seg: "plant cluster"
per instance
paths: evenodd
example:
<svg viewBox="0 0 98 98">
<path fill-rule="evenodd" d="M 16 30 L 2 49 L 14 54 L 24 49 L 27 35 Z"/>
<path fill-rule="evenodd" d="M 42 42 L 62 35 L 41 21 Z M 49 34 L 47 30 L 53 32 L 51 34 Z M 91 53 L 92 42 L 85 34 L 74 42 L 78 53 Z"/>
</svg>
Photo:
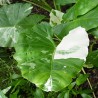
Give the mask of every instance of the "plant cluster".
<svg viewBox="0 0 98 98">
<path fill-rule="evenodd" d="M 95 94 L 89 79 L 89 75 L 86 73 L 84 68 L 98 68 L 97 58 L 98 60 L 98 50 L 93 46 L 97 44 L 98 34 L 98 0 L 52 0 L 50 4 L 51 5 L 47 4 L 51 1 L 47 0 L 24 0 L 20 2 L 12 3 L 8 0 L 1 0 L 0 3 L 1 6 L 0 9 L 0 55 L 0 84 L 1 88 L 0 93 L 0 98 L 39 98 L 81 98 L 93 98 L 91 97 L 97 98 Z M 41 14 L 37 14 L 33 13 L 33 7 L 37 6 L 49 12 L 49 17 Z M 83 89 L 82 84 L 87 80 L 90 89 Z M 7 84 L 3 85 L 4 81 L 7 81 Z M 8 55 L 6 52 L 7 50 L 10 51 Z M 66 11 L 63 10 L 64 6 L 66 9 Z M 4 80 L 4 77 L 7 78 L 7 80 Z M 91 35 L 94 38 L 90 38 Z M 3 73 L 7 71 L 7 74 Z"/>
</svg>

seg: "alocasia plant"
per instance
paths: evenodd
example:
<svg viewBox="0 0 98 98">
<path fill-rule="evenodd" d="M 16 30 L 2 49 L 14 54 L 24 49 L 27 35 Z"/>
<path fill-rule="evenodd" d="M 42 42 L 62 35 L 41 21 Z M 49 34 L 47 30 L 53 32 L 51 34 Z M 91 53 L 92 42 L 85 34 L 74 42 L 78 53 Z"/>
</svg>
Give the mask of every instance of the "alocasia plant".
<svg viewBox="0 0 98 98">
<path fill-rule="evenodd" d="M 21 32 L 19 41 L 17 45 L 15 46 L 16 52 L 14 56 L 14 57 L 17 61 L 22 73 L 23 77 L 34 83 L 39 87 L 46 91 L 57 91 L 62 89 L 70 84 L 72 80 L 75 76 L 82 68 L 85 60 L 88 53 L 88 49 L 89 41 L 86 31 L 81 27 L 79 27 L 71 31 L 70 32 L 61 42 L 56 49 L 56 46 L 52 39 L 52 33 L 50 25 L 46 23 L 42 23 L 35 26 L 34 26 L 32 30 L 26 30 Z"/>
<path fill-rule="evenodd" d="M 71 4 L 77 2 L 74 6 L 67 11 L 66 14 L 56 10 L 51 10 L 51 9 L 46 3 L 45 7 L 48 6 L 48 11 L 51 12 L 50 15 L 50 24 L 45 22 L 38 23 L 45 18 L 45 16 L 36 14 L 31 14 L 32 5 L 27 3 L 26 4 L 18 3 L 4 6 L 0 8 L 0 46 L 3 47 L 14 47 L 15 49 L 14 59 L 16 60 L 21 71 L 23 77 L 35 84 L 38 87 L 44 90 L 45 91 L 58 91 L 66 87 L 71 83 L 73 78 L 80 72 L 83 67 L 84 63 L 85 63 L 88 52 L 89 39 L 86 31 L 97 27 L 98 25 L 97 17 L 98 7 L 96 7 L 98 3 L 98 1 L 93 2 L 93 4 L 91 7 L 92 1 L 90 0 L 90 2 L 83 0 L 87 3 L 84 5 L 82 4 L 82 0 L 71 0 Z M 54 36 L 56 37 L 58 42 L 54 41 Z M 84 10 L 83 8 L 85 8 L 82 6 L 87 6 Z M 33 0 L 35 3 L 37 3 L 37 1 Z M 43 0 L 42 4 L 46 1 L 44 0 Z M 59 0 L 55 1 L 56 2 L 60 2 Z M 59 5 L 63 5 L 61 4 L 56 4 Z"/>
</svg>

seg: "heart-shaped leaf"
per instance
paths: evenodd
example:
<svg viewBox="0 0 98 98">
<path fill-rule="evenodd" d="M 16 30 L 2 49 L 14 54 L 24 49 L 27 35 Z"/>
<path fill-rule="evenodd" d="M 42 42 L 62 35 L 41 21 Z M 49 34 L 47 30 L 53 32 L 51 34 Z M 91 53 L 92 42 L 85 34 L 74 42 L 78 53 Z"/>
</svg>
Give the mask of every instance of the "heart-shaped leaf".
<svg viewBox="0 0 98 98">
<path fill-rule="evenodd" d="M 83 34 L 79 31 L 77 29 L 77 33 L 76 31 L 75 36 L 79 36 L 79 34 L 82 35 L 81 38 L 81 40 L 76 37 L 74 38 L 74 36 L 70 36 L 70 40 L 72 43 L 70 42 L 69 44 L 67 43 L 70 47 L 72 45 L 72 49 L 74 46 L 75 45 L 77 45 L 81 43 L 83 51 L 78 51 L 78 55 L 80 55 L 81 56 L 84 51 L 85 57 L 81 58 L 77 56 L 77 59 L 75 56 L 77 55 L 72 56 L 72 59 L 71 56 L 68 58 L 62 58 L 56 59 L 56 52 L 55 54 L 56 48 L 54 41 L 53 43 L 52 36 L 52 29 L 50 25 L 46 23 L 42 23 L 40 24 L 35 26 L 34 25 L 33 30 L 26 29 L 28 30 L 21 31 L 20 35 L 19 42 L 15 47 L 16 52 L 14 56 L 15 59 L 17 60 L 19 68 L 21 69 L 22 75 L 23 77 L 27 79 L 33 83 L 35 83 L 37 87 L 39 87 L 45 91 L 58 91 L 69 85 L 72 81 L 72 78 L 74 78 L 78 72 L 82 69 L 84 62 L 85 61 L 81 59 L 85 59 L 87 54 L 86 52 L 87 52 L 88 40 L 86 32 L 83 32 Z M 69 35 L 73 34 L 71 33 L 67 36 L 66 37 L 68 41 Z M 66 44 L 61 47 L 66 47 Z M 71 40 L 72 37 L 75 40 Z M 67 47 L 66 49 L 71 49 Z M 71 44 L 74 43 L 76 43 L 77 44 Z M 79 49 L 81 48 L 77 48 L 77 50 Z M 60 45 L 62 43 L 61 41 Z M 57 49 L 58 51 L 58 46 Z M 73 31 L 75 31 L 74 29 Z M 85 42 L 86 40 L 87 42 Z M 73 50 L 72 52 L 74 52 Z M 76 38 L 78 39 L 75 39 Z"/>
</svg>

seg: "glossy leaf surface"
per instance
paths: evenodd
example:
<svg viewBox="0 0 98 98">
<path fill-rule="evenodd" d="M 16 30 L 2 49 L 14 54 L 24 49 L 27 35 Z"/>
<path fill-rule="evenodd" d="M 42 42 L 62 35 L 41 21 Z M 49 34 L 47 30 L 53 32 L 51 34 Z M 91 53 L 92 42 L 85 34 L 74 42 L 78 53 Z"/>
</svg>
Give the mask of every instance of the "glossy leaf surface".
<svg viewBox="0 0 98 98">
<path fill-rule="evenodd" d="M 16 50 L 16 54 L 15 52 L 14 58 L 17 60 L 19 68 L 21 69 L 22 75 L 23 77 L 27 79 L 33 83 L 35 83 L 37 87 L 39 87 L 45 91 L 58 91 L 69 85 L 72 81 L 72 80 L 81 69 L 83 67 L 84 61 L 77 58 L 61 59 L 54 59 L 54 55 L 56 46 L 55 45 L 52 39 L 52 30 L 50 25 L 46 23 L 42 23 L 33 27 L 33 30 L 26 30 L 22 31 L 20 37 L 19 44 L 17 44 L 15 48 Z"/>
<path fill-rule="evenodd" d="M 86 13 L 98 5 L 98 0 L 93 0 L 95 1 L 91 0 L 87 1 L 89 0 L 78 0 L 78 2 L 72 7 L 66 12 L 68 13 L 65 13 L 63 19 L 66 21 L 72 20 L 77 18 L 77 16 L 86 14 Z M 71 0 L 69 0 L 69 1 L 70 1 Z"/>
</svg>

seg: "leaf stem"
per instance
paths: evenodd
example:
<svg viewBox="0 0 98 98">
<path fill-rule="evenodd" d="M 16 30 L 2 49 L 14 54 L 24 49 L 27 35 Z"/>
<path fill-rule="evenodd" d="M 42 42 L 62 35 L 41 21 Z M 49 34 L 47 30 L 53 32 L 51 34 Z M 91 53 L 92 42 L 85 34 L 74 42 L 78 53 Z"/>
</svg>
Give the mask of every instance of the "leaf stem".
<svg viewBox="0 0 98 98">
<path fill-rule="evenodd" d="M 61 40 L 55 33 L 54 35 L 58 40 L 59 41 L 61 42 Z"/>
<path fill-rule="evenodd" d="M 94 41 L 90 46 L 90 52 L 92 52 L 94 44 L 96 44 L 96 41 Z"/>
<path fill-rule="evenodd" d="M 87 81 L 91 90 L 93 90 L 90 80 L 87 78 Z M 86 74 L 85 70 L 84 69 L 83 67 L 82 69 L 83 73 Z M 94 91 L 92 93 L 94 98 L 96 98 Z"/>
</svg>

